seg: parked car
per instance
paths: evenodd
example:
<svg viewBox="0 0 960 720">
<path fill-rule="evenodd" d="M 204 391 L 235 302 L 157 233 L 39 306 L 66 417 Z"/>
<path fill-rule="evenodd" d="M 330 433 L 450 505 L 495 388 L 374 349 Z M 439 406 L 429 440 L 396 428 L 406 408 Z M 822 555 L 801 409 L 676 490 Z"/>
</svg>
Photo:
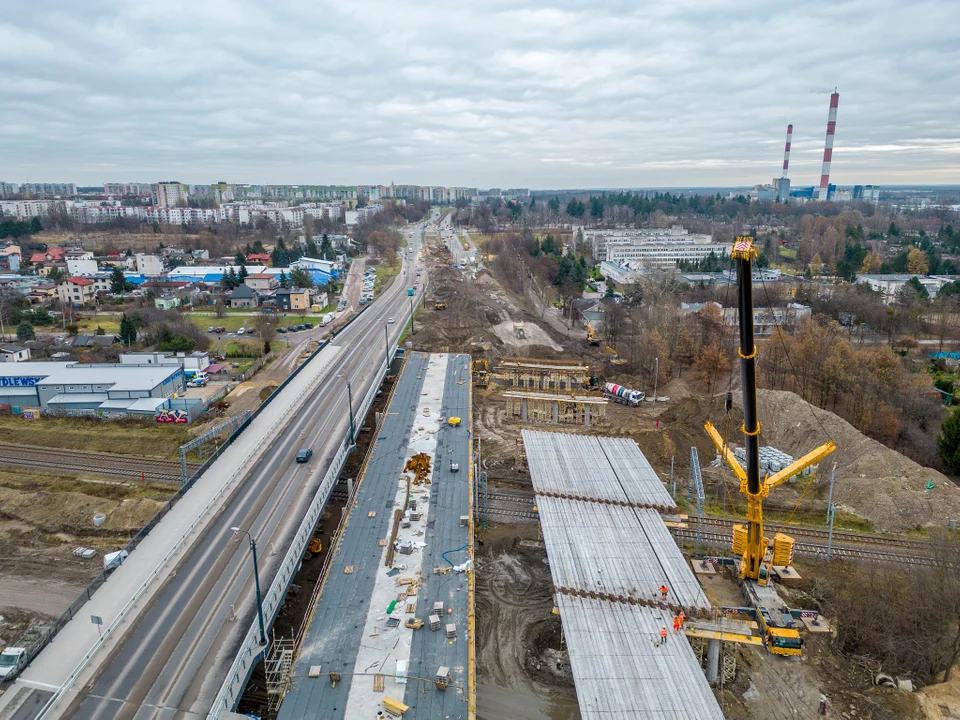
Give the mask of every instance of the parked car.
<svg viewBox="0 0 960 720">
<path fill-rule="evenodd" d="M 314 324 L 309 322 L 303 324 L 306 329 L 312 329 L 314 328 Z"/>
<path fill-rule="evenodd" d="M 281 334 L 285 334 L 287 333 L 287 329 L 283 327 L 278 327 L 276 330 L 277 332 Z"/>
<path fill-rule="evenodd" d="M 306 448 L 301 450 L 297 453 L 296 460 L 297 463 L 306 463 L 312 456 L 312 449 Z"/>
<path fill-rule="evenodd" d="M 26 648 L 22 647 L 6 647 L 0 655 L 0 682 L 9 675 L 22 669 L 26 663 Z"/>
<path fill-rule="evenodd" d="M 214 332 L 218 334 L 223 334 L 221 333 L 225 332 L 226 328 L 222 326 L 219 326 L 215 328 Z"/>
<path fill-rule="evenodd" d="M 246 329 L 242 327 L 238 329 L 236 334 L 239 336 L 239 335 L 243 335 L 246 333 Z"/>
<path fill-rule="evenodd" d="M 207 328 L 207 332 L 209 333 L 213 333 L 215 330 L 214 326 L 210 326 Z"/>
<path fill-rule="evenodd" d="M 287 328 L 289 332 L 297 332 L 300 328 L 296 325 L 292 325 Z"/>
</svg>

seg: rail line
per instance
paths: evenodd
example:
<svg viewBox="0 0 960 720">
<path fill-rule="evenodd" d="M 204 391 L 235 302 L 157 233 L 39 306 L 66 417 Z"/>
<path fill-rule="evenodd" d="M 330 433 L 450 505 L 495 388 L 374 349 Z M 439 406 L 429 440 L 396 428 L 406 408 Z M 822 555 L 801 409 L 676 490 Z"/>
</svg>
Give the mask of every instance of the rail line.
<svg viewBox="0 0 960 720">
<path fill-rule="evenodd" d="M 834 544 L 831 549 L 831 557 L 852 560 L 868 560 L 876 562 L 883 562 L 929 566 L 935 566 L 939 564 L 936 558 L 929 556 L 912 555 L 904 552 L 877 550 L 877 549 Z M 697 542 L 698 536 L 705 545 L 727 547 L 731 539 L 724 533 L 703 531 L 699 533 L 694 529 L 671 527 L 670 532 L 676 539 Z M 793 546 L 796 554 L 822 558 L 826 558 L 826 544 L 798 542 Z"/>
<path fill-rule="evenodd" d="M 81 473 L 93 473 L 126 479 L 130 478 L 141 479 L 145 474 L 148 481 L 161 482 L 180 485 L 181 481 L 180 462 L 174 460 L 152 459 L 75 450 L 63 450 L 6 443 L 0 443 L 0 465 L 28 468 L 45 469 Z M 194 473 L 201 465 L 194 463 L 188 463 L 188 471 Z"/>
</svg>

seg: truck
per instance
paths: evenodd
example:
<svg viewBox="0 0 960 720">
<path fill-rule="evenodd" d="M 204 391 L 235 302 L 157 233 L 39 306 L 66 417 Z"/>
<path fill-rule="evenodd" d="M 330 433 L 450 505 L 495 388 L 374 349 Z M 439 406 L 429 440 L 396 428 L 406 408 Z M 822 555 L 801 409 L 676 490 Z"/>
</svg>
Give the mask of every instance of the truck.
<svg viewBox="0 0 960 720">
<path fill-rule="evenodd" d="M 321 327 L 330 324 L 334 319 L 334 313 L 327 313 L 323 315 L 320 323 Z"/>
<path fill-rule="evenodd" d="M 604 387 L 604 397 L 615 402 L 626 405 L 635 407 L 640 405 L 645 398 L 645 393 L 641 391 L 632 390 L 621 385 L 613 383 L 606 383 Z"/>
</svg>

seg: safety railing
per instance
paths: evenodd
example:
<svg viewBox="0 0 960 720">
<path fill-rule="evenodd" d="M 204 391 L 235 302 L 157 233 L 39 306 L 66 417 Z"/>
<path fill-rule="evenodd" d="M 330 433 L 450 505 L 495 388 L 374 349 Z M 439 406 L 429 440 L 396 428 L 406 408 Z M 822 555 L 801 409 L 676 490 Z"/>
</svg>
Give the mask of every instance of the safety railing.
<svg viewBox="0 0 960 720">
<path fill-rule="evenodd" d="M 290 584 L 298 569 L 305 550 L 335 485 L 352 446 L 348 435 L 343 440 L 326 473 L 262 602 L 264 617 L 268 625 L 272 624 L 280 609 Z M 267 647 L 261 645 L 258 621 L 254 618 L 251 623 L 229 671 L 208 715 L 208 720 L 216 720 L 222 713 L 232 711 L 238 702 L 252 670 Z M 365 397 L 354 417 L 354 426 L 358 428 L 372 406 L 379 388 L 389 370 L 390 362 L 384 361 L 381 365 Z M 396 347 L 392 347 L 389 356 L 391 362 L 396 353 Z"/>
</svg>

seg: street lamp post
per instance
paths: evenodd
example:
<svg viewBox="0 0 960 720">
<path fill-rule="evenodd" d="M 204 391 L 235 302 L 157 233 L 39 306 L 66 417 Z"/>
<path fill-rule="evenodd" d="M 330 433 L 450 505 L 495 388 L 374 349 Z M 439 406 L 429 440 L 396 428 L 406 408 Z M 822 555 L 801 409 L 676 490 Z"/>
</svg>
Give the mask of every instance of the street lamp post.
<svg viewBox="0 0 960 720">
<path fill-rule="evenodd" d="M 385 339 L 385 358 L 386 366 L 389 368 L 390 361 L 389 356 L 389 339 L 388 328 L 387 324 L 384 325 Z"/>
<path fill-rule="evenodd" d="M 414 318 L 414 298 L 411 294 L 410 298 L 410 302 L 411 308 L 410 312 L 411 320 L 411 335 L 415 335 Z"/>
<path fill-rule="evenodd" d="M 230 528 L 238 538 L 241 532 L 248 537 L 253 559 L 255 583 L 257 608 L 260 634 L 260 644 L 266 646 L 266 641 L 261 592 L 259 581 L 259 576 L 256 545 L 255 539 L 250 532 L 237 527 Z"/>
</svg>

